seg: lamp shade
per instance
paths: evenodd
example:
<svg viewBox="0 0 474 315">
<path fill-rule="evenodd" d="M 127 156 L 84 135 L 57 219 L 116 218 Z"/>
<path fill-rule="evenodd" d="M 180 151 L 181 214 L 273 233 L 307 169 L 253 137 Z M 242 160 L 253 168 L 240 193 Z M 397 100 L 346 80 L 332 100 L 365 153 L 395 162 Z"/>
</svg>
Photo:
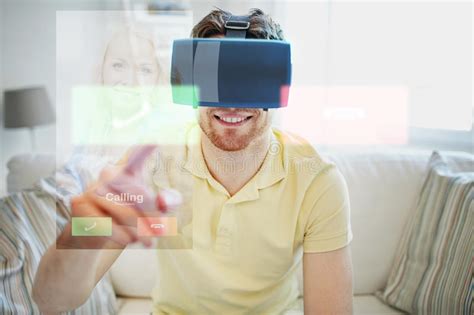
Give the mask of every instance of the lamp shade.
<svg viewBox="0 0 474 315">
<path fill-rule="evenodd" d="M 34 87 L 30 88 L 26 88 L 13 90 L 6 90 L 4 93 L 4 102 L 5 106 L 4 117 L 4 127 L 7 128 L 35 127 L 33 126 L 44 125 L 54 123 L 55 119 L 55 116 L 46 91 L 44 87 Z"/>
</svg>

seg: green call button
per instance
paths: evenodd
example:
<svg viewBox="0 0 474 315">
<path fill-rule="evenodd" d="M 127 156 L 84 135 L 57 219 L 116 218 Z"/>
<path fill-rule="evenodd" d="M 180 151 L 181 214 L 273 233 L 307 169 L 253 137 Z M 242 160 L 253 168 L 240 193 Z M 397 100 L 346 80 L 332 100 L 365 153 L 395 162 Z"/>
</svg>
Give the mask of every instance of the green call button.
<svg viewBox="0 0 474 315">
<path fill-rule="evenodd" d="M 112 218 L 108 217 L 72 217 L 72 236 L 112 236 Z"/>
</svg>

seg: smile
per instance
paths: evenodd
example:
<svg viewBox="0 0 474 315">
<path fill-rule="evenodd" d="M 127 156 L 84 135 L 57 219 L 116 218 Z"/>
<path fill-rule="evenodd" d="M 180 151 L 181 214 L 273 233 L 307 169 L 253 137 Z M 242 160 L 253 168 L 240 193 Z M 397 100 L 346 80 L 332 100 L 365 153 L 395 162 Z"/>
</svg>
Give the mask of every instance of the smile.
<svg viewBox="0 0 474 315">
<path fill-rule="evenodd" d="M 214 118 L 221 124 L 225 126 L 240 126 L 244 124 L 250 120 L 253 116 L 247 116 L 227 115 L 224 116 L 214 115 Z"/>
</svg>

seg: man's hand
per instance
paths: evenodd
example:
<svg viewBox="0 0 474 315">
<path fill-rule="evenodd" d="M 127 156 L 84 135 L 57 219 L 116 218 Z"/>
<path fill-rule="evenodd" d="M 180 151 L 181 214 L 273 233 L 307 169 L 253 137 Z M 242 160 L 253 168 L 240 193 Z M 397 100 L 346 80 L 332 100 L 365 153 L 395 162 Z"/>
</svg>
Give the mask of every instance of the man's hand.
<svg viewBox="0 0 474 315">
<path fill-rule="evenodd" d="M 334 251 L 319 253 L 305 253 L 303 258 L 304 302 L 304 314 L 317 315 L 321 314 L 328 315 L 339 315 L 352 314 L 352 301 L 353 297 L 352 276 L 352 265 L 349 245 L 345 247 Z"/>
<path fill-rule="evenodd" d="M 138 237 L 136 228 L 138 219 L 146 220 L 153 217 L 158 217 L 168 209 L 180 205 L 180 194 L 170 190 L 162 191 L 158 196 L 148 189 L 142 177 L 142 172 L 146 159 L 154 150 L 155 146 L 141 146 L 132 151 L 126 164 L 106 167 L 101 173 L 99 180 L 84 193 L 71 199 L 72 217 L 88 217 L 111 218 L 113 227 L 111 236 L 85 236 L 75 237 L 71 235 L 72 225 L 70 221 L 57 241 L 58 248 L 95 249 L 109 248 L 123 249 L 130 243 L 140 241 L 149 246 L 152 241 L 147 237 Z M 139 202 L 130 202 L 130 200 L 121 200 L 122 196 L 132 196 L 139 198 Z M 147 224 L 150 234 L 153 235 L 153 229 Z"/>
</svg>

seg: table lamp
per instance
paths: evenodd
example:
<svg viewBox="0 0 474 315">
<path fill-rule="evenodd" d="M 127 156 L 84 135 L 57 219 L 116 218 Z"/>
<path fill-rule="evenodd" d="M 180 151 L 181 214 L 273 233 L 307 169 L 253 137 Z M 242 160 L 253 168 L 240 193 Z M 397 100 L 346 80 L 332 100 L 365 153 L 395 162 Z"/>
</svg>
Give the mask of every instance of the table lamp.
<svg viewBox="0 0 474 315">
<path fill-rule="evenodd" d="M 54 123 L 55 117 L 52 107 L 45 88 L 43 87 L 33 87 L 29 88 L 25 88 L 12 90 L 6 90 L 4 93 L 4 102 L 5 106 L 4 117 L 4 128 L 29 128 L 30 131 L 31 143 L 33 151 L 36 151 L 36 144 L 34 131 L 34 127 Z"/>
</svg>

